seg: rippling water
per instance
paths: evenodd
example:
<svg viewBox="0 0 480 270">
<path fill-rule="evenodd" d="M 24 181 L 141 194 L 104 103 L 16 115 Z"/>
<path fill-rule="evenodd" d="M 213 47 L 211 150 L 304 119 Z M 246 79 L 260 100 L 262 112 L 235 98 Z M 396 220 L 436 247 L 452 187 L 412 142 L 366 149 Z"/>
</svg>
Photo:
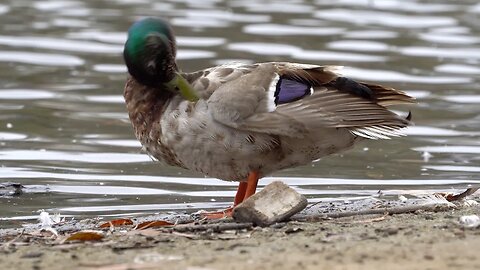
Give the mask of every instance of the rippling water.
<svg viewBox="0 0 480 270">
<path fill-rule="evenodd" d="M 133 21 L 144 16 L 163 16 L 171 21 L 178 36 L 180 66 L 187 72 L 227 62 L 293 61 L 309 63 L 344 65 L 346 75 L 362 80 L 380 82 L 406 91 L 418 99 L 419 105 L 410 108 L 416 125 L 408 130 L 408 137 L 387 141 L 366 142 L 347 153 L 326 158 L 307 166 L 282 171 L 262 181 L 262 186 L 277 178 L 284 181 L 308 196 L 311 201 L 361 198 L 375 194 L 380 190 L 387 194 L 407 193 L 412 190 L 449 190 L 479 183 L 480 163 L 480 64 L 480 5 L 475 1 L 445 1 L 367 0 L 269 1 L 262 3 L 252 0 L 222 1 L 218 0 L 200 1 L 176 0 L 159 2 L 151 0 L 79 1 L 48 1 L 4 0 L 0 7 L 0 182 L 19 182 L 26 186 L 26 193 L 20 196 L 0 198 L 0 216 L 6 225 L 16 224 L 16 220 L 34 218 L 38 209 L 74 216 L 134 215 L 138 213 L 223 207 L 230 203 L 237 187 L 233 183 L 225 182 L 171 167 L 164 167 L 154 163 L 143 153 L 133 135 L 123 101 L 122 93 L 126 72 L 121 55 L 126 30 Z"/>
</svg>

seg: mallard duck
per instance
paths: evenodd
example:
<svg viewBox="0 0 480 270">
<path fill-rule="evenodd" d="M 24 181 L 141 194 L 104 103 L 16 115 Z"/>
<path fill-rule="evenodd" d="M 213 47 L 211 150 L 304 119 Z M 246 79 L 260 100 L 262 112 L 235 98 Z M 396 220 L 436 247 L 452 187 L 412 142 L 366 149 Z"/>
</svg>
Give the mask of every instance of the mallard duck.
<svg viewBox="0 0 480 270">
<path fill-rule="evenodd" d="M 234 206 L 255 193 L 258 181 L 261 177 L 282 169 L 307 164 L 314 160 L 351 148 L 356 143 L 365 139 L 386 139 L 403 135 L 400 130 L 410 124 L 410 115 L 402 117 L 385 108 L 391 105 L 415 102 L 413 98 L 398 90 L 380 85 L 356 81 L 338 74 L 338 67 L 282 62 L 271 62 L 252 64 L 227 64 L 189 73 L 181 72 L 176 63 L 176 45 L 173 30 L 165 20 L 157 18 L 146 18 L 135 23 L 129 28 L 123 56 L 129 73 L 124 92 L 127 109 L 137 138 L 150 156 L 169 165 L 180 167 L 224 180 L 240 182 L 234 201 Z"/>
</svg>

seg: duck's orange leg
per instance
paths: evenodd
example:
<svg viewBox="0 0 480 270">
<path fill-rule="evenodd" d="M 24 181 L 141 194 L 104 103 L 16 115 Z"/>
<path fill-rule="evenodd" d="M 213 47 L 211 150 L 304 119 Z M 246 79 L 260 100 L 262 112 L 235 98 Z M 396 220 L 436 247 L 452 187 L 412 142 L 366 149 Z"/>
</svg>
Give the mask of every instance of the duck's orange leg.
<svg viewBox="0 0 480 270">
<path fill-rule="evenodd" d="M 244 197 L 242 201 L 248 198 L 254 194 L 255 194 L 259 178 L 259 174 L 257 171 L 253 171 L 249 173 L 249 174 L 247 182 L 247 186 L 246 191 Z"/>
<path fill-rule="evenodd" d="M 233 206 L 226 209 L 222 211 L 212 212 L 203 213 L 202 216 L 208 219 L 218 219 L 226 217 L 230 217 L 232 214 L 233 208 L 255 193 L 259 178 L 258 177 L 258 171 L 251 171 L 246 182 L 240 182 L 238 187 Z"/>
<path fill-rule="evenodd" d="M 234 203 L 233 207 L 234 207 L 239 204 L 244 200 L 248 185 L 248 182 L 240 182 L 237 190 L 236 197 L 235 195 Z"/>
<path fill-rule="evenodd" d="M 202 217 L 209 219 L 220 219 L 226 217 L 230 217 L 232 214 L 233 208 L 244 200 L 247 188 L 247 183 L 249 182 L 243 181 L 245 182 L 240 182 L 238 187 L 233 206 L 230 207 L 226 209 L 219 211 L 208 212 L 202 213 Z"/>
</svg>

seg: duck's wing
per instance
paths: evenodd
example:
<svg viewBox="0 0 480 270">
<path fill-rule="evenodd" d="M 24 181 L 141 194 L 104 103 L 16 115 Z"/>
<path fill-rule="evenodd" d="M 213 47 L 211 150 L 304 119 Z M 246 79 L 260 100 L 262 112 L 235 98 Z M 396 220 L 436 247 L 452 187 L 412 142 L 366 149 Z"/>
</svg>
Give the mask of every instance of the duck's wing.
<svg viewBox="0 0 480 270">
<path fill-rule="evenodd" d="M 233 63 L 213 67 L 206 69 L 190 73 L 182 73 L 182 75 L 192 86 L 200 97 L 202 99 L 207 99 L 217 90 L 224 84 L 229 84 L 231 83 L 243 75 L 251 73 L 258 69 L 261 64 L 249 64 Z"/>
<path fill-rule="evenodd" d="M 283 78 L 290 79 L 312 87 L 312 94 L 294 102 L 289 102 L 278 105 L 277 110 L 281 114 L 295 115 L 310 129 L 324 126 L 349 129 L 353 134 L 370 139 L 384 139 L 403 135 L 399 130 L 411 124 L 411 113 L 406 117 L 402 117 L 387 109 L 388 106 L 415 103 L 415 99 L 401 91 L 391 88 L 369 83 L 360 82 L 338 75 L 335 67 L 325 67 L 303 68 L 287 63 L 279 65 L 279 72 Z M 325 73 L 337 75 L 330 78 L 326 77 Z M 320 116 L 325 121 L 317 121 Z"/>
<path fill-rule="evenodd" d="M 383 86 L 358 82 L 348 78 L 342 77 L 336 73 L 337 67 L 331 66 L 319 66 L 288 63 L 263 63 L 253 65 L 233 67 L 218 67 L 203 71 L 191 82 L 208 104 L 208 110 L 214 119 L 228 126 L 243 130 L 296 137 L 302 137 L 307 133 L 320 128 L 346 128 L 356 135 L 372 139 L 385 138 L 402 135 L 398 130 L 410 124 L 410 117 L 403 118 L 385 108 L 387 106 L 414 102 L 413 98 L 400 91 Z"/>
</svg>

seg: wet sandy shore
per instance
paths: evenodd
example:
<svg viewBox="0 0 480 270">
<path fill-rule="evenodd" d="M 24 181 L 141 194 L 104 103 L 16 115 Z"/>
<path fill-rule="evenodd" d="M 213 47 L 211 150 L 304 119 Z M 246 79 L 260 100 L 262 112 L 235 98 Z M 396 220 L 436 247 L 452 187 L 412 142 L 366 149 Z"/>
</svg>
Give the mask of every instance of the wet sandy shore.
<svg viewBox="0 0 480 270">
<path fill-rule="evenodd" d="M 211 228 L 206 230 L 190 230 L 176 231 L 166 227 L 134 230 L 130 227 L 117 227 L 104 230 L 105 237 L 98 242 L 65 242 L 61 235 L 57 237 L 48 232 L 34 232 L 22 235 L 3 230 L 0 260 L 0 269 L 187 269 L 191 270 L 212 269 L 392 269 L 480 269 L 480 257 L 477 252 L 480 245 L 480 228 L 467 228 L 459 223 L 459 218 L 465 215 L 478 214 L 480 209 L 477 205 L 452 209 L 443 209 L 437 212 L 419 211 L 411 213 L 390 215 L 378 214 L 329 219 L 318 219 L 314 221 L 291 221 L 264 228 L 247 226 L 228 230 Z M 227 222 L 219 225 L 232 224 Z"/>
</svg>

